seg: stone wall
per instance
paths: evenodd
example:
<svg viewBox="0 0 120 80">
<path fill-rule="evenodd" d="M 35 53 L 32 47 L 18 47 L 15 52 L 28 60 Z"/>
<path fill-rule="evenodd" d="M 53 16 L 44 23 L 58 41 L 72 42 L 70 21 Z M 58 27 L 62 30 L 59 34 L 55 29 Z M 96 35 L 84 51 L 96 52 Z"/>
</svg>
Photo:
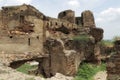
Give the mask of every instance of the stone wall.
<svg viewBox="0 0 120 80">
<path fill-rule="evenodd" d="M 117 40 L 115 43 L 115 47 L 114 45 L 116 52 L 115 54 L 111 56 L 107 63 L 107 71 L 108 77 L 107 75 L 108 80 L 119 80 L 120 78 L 120 40 Z"/>
<path fill-rule="evenodd" d="M 52 18 L 48 18 L 45 22 L 45 24 L 44 24 L 46 27 L 45 26 L 46 30 L 46 38 L 49 38 L 47 37 L 52 38 L 56 38 L 54 39 L 61 38 L 69 38 L 73 36 L 75 36 L 74 31 L 74 30 L 78 29 L 77 25 L 64 20 Z"/>
<path fill-rule="evenodd" d="M 82 22 L 84 27 L 95 27 L 94 17 L 92 12 L 88 10 L 83 12 L 82 12 L 81 16 L 82 18 Z"/>
<path fill-rule="evenodd" d="M 2 7 L 0 19 L 1 19 L 0 26 L 0 53 L 3 53 L 7 55 L 3 57 L 5 58 L 4 59 L 10 56 L 19 55 L 17 58 L 12 59 L 13 62 L 14 61 L 27 59 L 23 56 L 20 55 L 32 55 L 32 57 L 29 57 L 29 59 L 36 56 L 37 57 L 39 57 L 39 55 L 43 54 L 43 41 L 44 29 L 43 27 L 44 25 L 43 17 L 45 16 L 33 7 L 32 6 L 23 4 L 24 5 L 18 6 L 16 6 Z M 21 56 L 21 59 L 19 59 L 19 56 Z M 10 64 L 11 60 L 8 61 Z"/>
<path fill-rule="evenodd" d="M 84 60 L 89 60 L 93 58 L 94 56 L 94 44 L 90 41 L 86 42 L 82 41 L 84 42 L 73 40 L 69 40 L 65 39 L 67 40 L 57 39 L 49 39 L 45 42 L 44 46 L 46 54 L 49 54 L 49 57 L 43 60 L 43 62 L 40 62 L 38 71 L 43 74 L 43 72 L 45 77 L 50 77 L 54 75 L 58 72 L 64 74 L 64 75 L 73 76 L 77 73 L 80 63 Z"/>
<path fill-rule="evenodd" d="M 58 18 L 61 19 L 69 21 L 71 23 L 75 23 L 75 12 L 71 10 L 67 10 L 63 11 L 58 14 Z"/>
</svg>

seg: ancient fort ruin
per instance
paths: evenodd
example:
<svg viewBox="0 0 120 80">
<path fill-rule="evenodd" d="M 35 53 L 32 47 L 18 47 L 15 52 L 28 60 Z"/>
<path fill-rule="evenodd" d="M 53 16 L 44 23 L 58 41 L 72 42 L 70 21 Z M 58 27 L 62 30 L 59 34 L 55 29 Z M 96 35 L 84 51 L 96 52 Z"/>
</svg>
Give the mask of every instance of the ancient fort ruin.
<svg viewBox="0 0 120 80">
<path fill-rule="evenodd" d="M 35 61 L 39 62 L 38 68 L 36 71 L 41 74 L 42 74 L 46 77 L 50 77 L 56 74 L 57 72 L 66 75 L 70 76 L 74 76 L 76 73 L 81 62 L 85 60 L 86 61 L 90 61 L 95 63 L 100 64 L 101 60 L 100 59 L 100 49 L 99 42 L 102 40 L 103 36 L 103 29 L 99 28 L 96 27 L 93 14 L 92 12 L 88 10 L 81 13 L 79 17 L 75 17 L 75 12 L 71 10 L 67 10 L 63 11 L 58 14 L 58 18 L 52 18 L 45 15 L 37 10 L 37 9 L 30 5 L 22 4 L 24 5 L 16 6 L 6 6 L 2 7 L 2 10 L 0 10 L 0 60 L 4 65 L 9 66 L 13 68 L 16 68 L 28 61 L 37 60 Z"/>
</svg>

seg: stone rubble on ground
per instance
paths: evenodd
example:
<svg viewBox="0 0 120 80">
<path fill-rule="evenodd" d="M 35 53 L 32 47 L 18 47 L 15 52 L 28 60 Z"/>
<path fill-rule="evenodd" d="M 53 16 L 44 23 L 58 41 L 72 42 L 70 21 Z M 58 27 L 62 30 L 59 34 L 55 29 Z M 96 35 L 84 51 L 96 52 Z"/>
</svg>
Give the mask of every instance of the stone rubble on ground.
<svg viewBox="0 0 120 80">
<path fill-rule="evenodd" d="M 71 77 L 67 77 L 59 73 L 55 73 L 57 74 L 55 76 L 51 78 L 47 78 L 47 79 L 37 76 L 35 76 L 24 74 L 13 69 L 9 67 L 4 66 L 0 64 L 0 80 L 73 80 L 73 78 Z"/>
</svg>

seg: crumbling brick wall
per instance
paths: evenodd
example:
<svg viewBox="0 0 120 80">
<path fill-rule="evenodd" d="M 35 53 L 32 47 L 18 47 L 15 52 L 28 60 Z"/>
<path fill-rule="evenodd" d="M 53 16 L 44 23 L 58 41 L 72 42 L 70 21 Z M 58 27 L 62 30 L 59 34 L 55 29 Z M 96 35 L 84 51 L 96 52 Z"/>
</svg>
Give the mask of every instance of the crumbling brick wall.
<svg viewBox="0 0 120 80">
<path fill-rule="evenodd" d="M 107 75 L 108 73 L 107 79 L 110 80 L 119 80 L 120 78 L 120 40 L 116 40 L 118 41 L 115 41 L 115 46 L 114 46 L 116 53 L 111 56 L 107 63 Z"/>
<path fill-rule="evenodd" d="M 29 59 L 33 57 L 39 57 L 41 53 L 42 55 L 43 53 L 43 44 L 44 36 L 43 38 L 44 32 L 44 23 L 43 18 L 44 20 L 44 15 L 36 9 L 33 7 L 29 5 L 24 4 L 20 6 L 14 6 L 2 7 L 2 10 L 0 12 L 0 53 L 2 53 L 6 54 L 6 58 L 15 54 L 21 56 L 21 54 L 24 55 L 32 55 L 32 57 L 27 57 L 22 56 L 21 59 L 18 57 L 14 57 L 14 59 L 8 61 L 8 62 L 20 60 L 29 58 Z"/>
<path fill-rule="evenodd" d="M 83 12 L 82 12 L 81 16 L 82 18 L 82 22 L 84 27 L 95 27 L 94 17 L 92 12 L 88 10 L 87 10 Z"/>
<path fill-rule="evenodd" d="M 75 23 L 75 12 L 71 10 L 67 10 L 63 11 L 58 14 L 58 18 L 61 19 L 68 21 L 71 23 Z"/>
</svg>

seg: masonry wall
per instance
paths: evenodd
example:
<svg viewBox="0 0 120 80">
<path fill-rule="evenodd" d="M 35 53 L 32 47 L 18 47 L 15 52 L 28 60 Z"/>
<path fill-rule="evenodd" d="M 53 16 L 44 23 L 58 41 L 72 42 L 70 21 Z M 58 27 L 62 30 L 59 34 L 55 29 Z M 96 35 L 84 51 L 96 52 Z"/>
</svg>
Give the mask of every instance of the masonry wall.
<svg viewBox="0 0 120 80">
<path fill-rule="evenodd" d="M 116 40 L 114 44 L 115 52 L 109 59 L 107 62 L 107 71 L 108 77 L 107 75 L 107 80 L 119 80 L 120 78 L 120 40 Z"/>
<path fill-rule="evenodd" d="M 58 19 L 52 18 L 48 18 L 45 22 L 45 27 L 46 25 L 45 29 L 46 27 L 46 38 L 49 38 L 47 37 L 56 39 L 59 38 L 70 38 L 76 35 L 75 32 L 75 30 L 79 29 L 78 28 L 76 24 L 68 22 L 69 21 Z"/>
<path fill-rule="evenodd" d="M 43 25 L 44 27 L 43 15 L 37 11 L 37 10 L 30 6 L 26 5 L 21 5 L 23 6 L 9 7 L 3 7 L 2 11 L 0 13 L 1 17 L 0 15 L 0 52 L 3 53 L 11 55 L 16 54 L 23 54 L 23 55 L 25 54 L 32 55 L 32 57 L 39 55 L 43 53 L 43 29 L 44 31 Z M 18 60 L 16 59 L 18 58 L 14 59 L 14 60 Z"/>
</svg>

